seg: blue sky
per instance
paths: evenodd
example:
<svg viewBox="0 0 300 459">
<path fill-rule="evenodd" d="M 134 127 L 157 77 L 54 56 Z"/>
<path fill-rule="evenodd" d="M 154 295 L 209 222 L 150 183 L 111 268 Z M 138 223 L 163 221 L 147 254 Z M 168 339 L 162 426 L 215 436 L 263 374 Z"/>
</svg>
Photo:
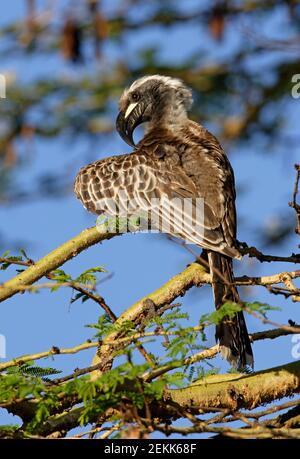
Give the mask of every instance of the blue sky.
<svg viewBox="0 0 300 459">
<path fill-rule="evenodd" d="M 299 241 L 293 233 L 280 247 L 262 248 L 257 230 L 263 223 L 275 218 L 283 219 L 294 216 L 287 204 L 290 199 L 295 176 L 293 165 L 299 157 L 299 145 L 286 149 L 285 145 L 269 143 L 267 152 L 265 143 L 248 142 L 231 149 L 230 157 L 235 173 L 238 192 L 237 205 L 239 222 L 238 239 L 274 254 L 287 255 L 296 251 Z M 157 288 L 193 260 L 193 256 L 181 247 L 158 235 L 152 234 L 124 235 L 93 247 L 65 265 L 63 270 L 75 275 L 92 266 L 103 265 L 114 277 L 99 286 L 99 293 L 104 297 L 115 313 L 119 314 L 139 298 Z M 81 343 L 94 334 L 83 325 L 96 322 L 100 312 L 98 306 L 90 302 L 69 305 L 70 291 L 61 289 L 55 295 L 45 291 L 35 294 L 16 295 L 2 305 L 0 333 L 5 335 L 7 344 L 7 359 L 24 354 L 46 350 L 53 346 L 68 347 Z M 72 193 L 65 198 L 41 199 L 31 202 L 0 207 L 0 231 L 7 239 L 6 249 L 11 249 L 9 241 L 18 241 L 33 259 L 39 258 L 85 228 L 94 225 L 96 219 L 84 210 Z M 49 140 L 34 139 L 30 145 L 31 155 L 20 147 L 23 163 L 15 172 L 15 180 L 26 189 L 40 173 L 59 168 L 67 168 L 71 178 L 84 163 L 103 157 L 130 151 L 115 132 L 110 138 L 91 144 L 82 138 L 70 139 L 65 137 Z M 122 50 L 112 43 L 106 45 L 105 51 L 108 61 L 123 52 L 132 60 L 145 43 L 161 46 L 161 60 L 179 60 L 195 48 L 204 33 L 203 28 L 194 24 L 188 29 L 180 26 L 173 31 L 163 32 L 157 28 L 141 32 L 138 42 L 130 32 L 125 37 Z M 10 56 L 0 63 L 0 71 L 16 71 L 17 76 L 25 81 L 47 74 L 50 70 L 55 75 L 77 73 L 58 56 L 33 58 L 28 57 Z M 291 337 L 285 337 L 274 341 L 266 341 L 254 344 L 255 370 L 291 362 Z M 300 322 L 298 305 L 285 300 L 280 296 L 270 296 L 262 287 L 249 290 L 241 289 L 242 299 L 257 300 L 281 307 L 282 311 L 275 312 L 269 317 L 278 322 L 286 322 L 290 318 Z M 194 288 L 182 300 L 182 308 L 190 314 L 191 322 L 195 323 L 201 314 L 213 310 L 210 287 Z M 252 275 L 271 274 L 295 268 L 292 264 L 262 264 L 246 258 L 235 264 L 236 273 Z M 227 32 L 224 46 L 217 50 L 209 37 L 205 43 L 204 62 L 212 62 L 216 59 L 223 58 L 236 45 L 234 29 Z M 288 93 L 281 108 L 286 114 L 286 134 L 296 134 L 298 129 L 300 101 L 292 99 Z M 89 364 L 93 356 L 93 351 L 86 351 L 73 358 L 61 356 L 55 358 L 55 366 L 66 371 Z M 2 10 L 0 24 L 23 17 L 23 1 L 11 0 Z M 268 328 L 252 317 L 247 317 L 249 332 Z M 0 274 L 0 283 L 14 274 L 14 268 Z M 217 357 L 216 364 L 223 371 L 227 371 L 228 365 Z M 12 418 L 2 411 L 0 417 L 2 423 L 9 423 Z M 208 345 L 214 345 L 214 331 L 210 329 Z M 104 71 L 101 65 L 95 68 L 85 68 L 84 71 Z M 106 11 L 110 12 L 111 2 L 103 1 Z M 278 24 L 278 34 L 281 30 L 279 18 L 274 17 L 274 24 Z M 249 64 L 257 71 L 256 63 L 250 60 Z M 189 1 L 189 9 L 198 3 Z"/>
</svg>

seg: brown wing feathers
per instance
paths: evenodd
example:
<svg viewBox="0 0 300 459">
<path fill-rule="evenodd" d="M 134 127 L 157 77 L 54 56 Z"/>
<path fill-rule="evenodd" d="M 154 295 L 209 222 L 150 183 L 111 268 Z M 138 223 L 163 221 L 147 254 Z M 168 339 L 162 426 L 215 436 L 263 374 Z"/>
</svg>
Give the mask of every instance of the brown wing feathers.
<svg viewBox="0 0 300 459">
<path fill-rule="evenodd" d="M 97 214 L 115 215 L 117 211 L 127 211 L 129 201 L 131 212 L 150 209 L 157 222 L 164 220 L 170 228 L 170 232 L 208 250 L 216 307 L 220 307 L 226 301 L 239 301 L 238 293 L 232 282 L 232 259 L 241 257 L 236 245 L 236 221 L 234 176 L 229 162 L 217 140 L 209 133 L 192 121 L 179 136 L 173 135 L 170 131 L 160 132 L 153 132 L 143 139 L 135 152 L 127 155 L 117 156 L 98 161 L 81 169 L 75 180 L 75 193 L 87 209 Z M 217 328 L 217 336 L 224 354 L 229 361 L 239 367 L 252 363 L 252 353 L 243 314 L 239 313 L 232 321 L 225 319 Z M 190 199 L 195 213 L 197 206 L 197 198 L 203 198 L 204 219 L 197 223 L 203 228 L 199 235 L 193 232 L 193 221 L 181 205 L 184 199 Z M 173 211 L 169 212 L 167 201 L 176 197 Z M 153 203 L 155 198 L 160 200 L 160 207 Z M 117 206 L 112 205 L 112 201 L 117 202 Z M 222 280 L 217 272 L 222 274 Z"/>
</svg>

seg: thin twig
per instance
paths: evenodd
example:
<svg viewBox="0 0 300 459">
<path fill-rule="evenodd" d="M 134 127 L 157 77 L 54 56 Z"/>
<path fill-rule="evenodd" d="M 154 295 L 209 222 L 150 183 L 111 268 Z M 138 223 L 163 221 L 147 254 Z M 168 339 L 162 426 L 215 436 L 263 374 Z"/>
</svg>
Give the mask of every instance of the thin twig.
<svg viewBox="0 0 300 459">
<path fill-rule="evenodd" d="M 255 258 L 261 262 L 282 262 L 299 263 L 300 261 L 300 254 L 294 254 L 294 253 L 290 256 L 286 257 L 282 256 L 266 255 L 264 254 L 256 248 L 254 247 L 246 247 L 244 246 L 239 248 L 240 252 L 244 255 L 249 255 L 250 258 Z"/>
<path fill-rule="evenodd" d="M 3 363 L 0 363 L 0 372 L 6 369 L 14 366 L 23 364 L 26 362 L 33 361 L 51 356 L 58 355 L 73 354 L 92 348 L 99 346 L 99 341 L 93 342 L 86 341 L 88 342 L 69 348 L 60 348 L 54 345 L 50 350 L 42 352 L 29 355 L 24 355 Z"/>
<path fill-rule="evenodd" d="M 300 173 L 300 164 L 295 164 L 296 173 L 296 177 L 294 187 L 293 194 L 293 198 L 292 202 L 289 203 L 289 206 L 293 208 L 295 210 L 296 214 L 296 219 L 297 223 L 296 225 L 295 232 L 300 235 L 300 206 L 297 202 L 297 196 L 299 191 Z"/>
</svg>

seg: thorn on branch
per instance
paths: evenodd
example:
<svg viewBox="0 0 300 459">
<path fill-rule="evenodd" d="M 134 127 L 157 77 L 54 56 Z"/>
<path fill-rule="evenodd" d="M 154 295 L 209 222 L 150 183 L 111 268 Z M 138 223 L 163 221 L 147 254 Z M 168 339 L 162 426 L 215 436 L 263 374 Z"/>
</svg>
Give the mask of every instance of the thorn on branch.
<svg viewBox="0 0 300 459">
<path fill-rule="evenodd" d="M 51 351 L 51 353 L 56 354 L 60 354 L 60 349 L 56 346 L 52 346 Z"/>
</svg>

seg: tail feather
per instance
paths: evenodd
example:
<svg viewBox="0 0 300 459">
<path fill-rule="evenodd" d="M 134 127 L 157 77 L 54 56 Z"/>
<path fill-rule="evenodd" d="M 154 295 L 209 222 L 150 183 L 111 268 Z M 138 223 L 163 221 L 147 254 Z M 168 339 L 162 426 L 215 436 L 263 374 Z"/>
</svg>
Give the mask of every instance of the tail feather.
<svg viewBox="0 0 300 459">
<path fill-rule="evenodd" d="M 254 367 L 253 355 L 251 345 L 243 312 L 239 312 L 232 318 L 225 317 L 216 327 L 216 339 L 219 343 L 222 357 L 228 360 L 231 365 L 239 369 L 249 366 Z M 239 295 L 233 281 L 232 259 L 216 252 L 208 252 L 208 258 L 212 280 L 212 285 L 216 309 L 220 308 L 226 301 L 239 302 Z"/>
</svg>

